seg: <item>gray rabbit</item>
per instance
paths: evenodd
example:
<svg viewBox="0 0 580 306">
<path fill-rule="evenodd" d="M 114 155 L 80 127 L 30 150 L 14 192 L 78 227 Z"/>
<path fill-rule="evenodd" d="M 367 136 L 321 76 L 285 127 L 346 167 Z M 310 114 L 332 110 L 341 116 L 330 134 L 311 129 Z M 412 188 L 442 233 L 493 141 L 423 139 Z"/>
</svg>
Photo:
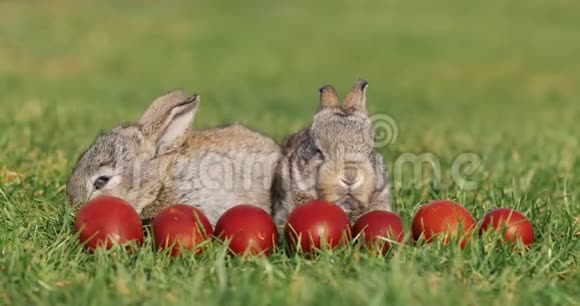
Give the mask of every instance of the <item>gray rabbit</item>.
<svg viewBox="0 0 580 306">
<path fill-rule="evenodd" d="M 189 131 L 201 98 L 197 95 L 188 97 L 183 90 L 175 90 L 156 99 L 137 123 L 120 125 L 97 137 L 93 144 L 80 156 L 69 178 L 66 189 L 70 202 L 77 208 L 88 200 L 100 195 L 112 195 L 130 202 L 143 219 L 151 219 L 158 211 L 167 206 L 178 203 L 191 205 L 202 210 L 213 225 L 225 210 L 237 204 L 251 204 L 270 212 L 272 180 L 277 163 L 281 156 L 280 148 L 272 139 L 238 124 L 196 132 Z"/>
<path fill-rule="evenodd" d="M 289 213 L 299 205 L 309 200 L 322 199 L 336 203 L 344 210 L 353 222 L 361 215 L 372 210 L 390 210 L 390 197 L 388 176 L 383 161 L 382 155 L 375 150 L 375 138 L 373 124 L 367 113 L 366 102 L 366 91 L 368 83 L 361 79 L 355 85 L 346 98 L 342 107 L 334 88 L 329 85 L 320 89 L 320 106 L 310 126 L 288 137 L 282 145 L 283 157 L 277 167 L 273 190 L 273 214 L 279 227 L 285 222 Z"/>
</svg>

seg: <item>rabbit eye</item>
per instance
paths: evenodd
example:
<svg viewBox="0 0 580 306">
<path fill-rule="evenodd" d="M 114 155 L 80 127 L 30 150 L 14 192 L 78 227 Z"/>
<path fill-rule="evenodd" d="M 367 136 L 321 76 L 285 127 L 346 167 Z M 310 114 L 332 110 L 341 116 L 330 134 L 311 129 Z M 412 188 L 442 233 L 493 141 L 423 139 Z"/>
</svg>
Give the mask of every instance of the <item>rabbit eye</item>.
<svg viewBox="0 0 580 306">
<path fill-rule="evenodd" d="M 324 158 L 323 152 L 321 151 L 317 145 L 313 144 L 312 143 L 309 147 L 309 153 L 311 154 L 311 158 L 314 158 L 319 159 Z"/>
<path fill-rule="evenodd" d="M 323 161 L 325 158 L 325 157 L 321 150 L 317 149 L 315 152 L 315 157 L 318 157 L 315 159 L 321 160 L 319 161 Z"/>
<path fill-rule="evenodd" d="M 320 149 L 316 148 L 314 148 L 314 155 L 316 155 L 322 157 L 323 155 L 322 151 Z"/>
<path fill-rule="evenodd" d="M 94 183 L 94 188 L 97 190 L 99 190 L 105 187 L 109 181 L 110 179 L 110 177 L 106 176 L 101 176 L 97 178 Z"/>
</svg>

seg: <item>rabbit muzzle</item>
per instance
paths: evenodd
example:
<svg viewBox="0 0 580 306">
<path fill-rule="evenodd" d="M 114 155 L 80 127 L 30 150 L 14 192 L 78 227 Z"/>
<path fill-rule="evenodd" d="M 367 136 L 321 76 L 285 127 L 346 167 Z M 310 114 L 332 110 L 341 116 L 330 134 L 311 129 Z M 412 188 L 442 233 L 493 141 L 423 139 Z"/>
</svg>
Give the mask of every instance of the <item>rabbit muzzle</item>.
<svg viewBox="0 0 580 306">
<path fill-rule="evenodd" d="M 360 163 L 352 163 L 346 162 L 322 168 L 320 173 L 318 191 L 319 198 L 335 203 L 339 206 L 351 217 L 358 216 L 364 212 L 369 205 L 370 200 L 375 184 L 376 179 L 372 171 Z"/>
</svg>

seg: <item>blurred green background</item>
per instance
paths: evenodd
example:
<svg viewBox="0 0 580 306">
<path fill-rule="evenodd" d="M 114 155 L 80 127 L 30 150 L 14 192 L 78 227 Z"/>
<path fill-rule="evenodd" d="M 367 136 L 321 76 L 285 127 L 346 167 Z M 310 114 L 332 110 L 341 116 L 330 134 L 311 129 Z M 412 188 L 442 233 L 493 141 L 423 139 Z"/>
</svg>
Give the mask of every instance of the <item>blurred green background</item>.
<svg viewBox="0 0 580 306">
<path fill-rule="evenodd" d="M 156 1 L 5 1 L 0 4 L 0 132 L 1 166 L 13 171 L 26 166 L 36 168 L 46 159 L 46 166 L 57 163 L 50 175 L 56 184 L 62 185 L 66 174 L 79 152 L 90 143 L 98 132 L 123 121 L 135 121 L 154 97 L 176 87 L 202 94 L 202 106 L 194 125 L 199 129 L 238 120 L 271 135 L 278 140 L 308 124 L 316 108 L 318 87 L 328 83 L 334 84 L 343 96 L 358 77 L 370 81 L 368 104 L 371 112 L 387 114 L 396 120 L 399 130 L 397 142 L 384 150 L 388 164 L 402 153 L 432 152 L 445 165 L 461 152 L 475 152 L 485 160 L 482 179 L 496 178 L 502 184 L 543 171 L 569 179 L 577 164 L 580 109 L 578 102 L 580 95 L 580 21 L 580 5 L 575 1 L 340 1 L 301 2 L 251 1 L 240 2 Z M 543 180 L 536 187 L 544 190 Z"/>
<path fill-rule="evenodd" d="M 52 243 L 70 234 L 64 211 L 64 182 L 76 157 L 100 132 L 124 121 L 135 121 L 155 97 L 176 87 L 202 95 L 202 105 L 195 122 L 197 130 L 239 120 L 280 140 L 308 124 L 318 104 L 317 88 L 331 82 L 343 97 L 358 77 L 369 80 L 368 100 L 370 112 L 387 114 L 396 120 L 400 131 L 396 143 L 382 150 L 389 165 L 402 153 L 434 153 L 442 163 L 445 180 L 449 182 L 449 165 L 458 154 L 471 151 L 482 158 L 483 165 L 473 177 L 479 181 L 479 189 L 468 192 L 447 184 L 441 189 L 405 184 L 393 193 L 394 208 L 408 222 L 417 205 L 430 199 L 447 197 L 462 201 L 479 219 L 487 209 L 500 206 L 517 207 L 533 219 L 540 238 L 534 257 L 548 262 L 530 275 L 555 281 L 568 271 L 576 271 L 576 258 L 569 249 L 577 250 L 578 224 L 580 220 L 579 190 L 580 86 L 580 1 L 568 0 L 465 1 L 461 0 L 423 1 L 381 0 L 359 1 L 56 1 L 0 1 L 0 201 L 1 206 L 0 238 L 3 242 L 0 285 L 16 284 L 3 292 L 0 286 L 0 297 L 14 297 L 21 291 L 24 301 L 43 301 L 37 285 L 26 286 L 25 267 L 37 267 L 28 281 L 69 279 L 67 264 L 42 254 L 61 251 Z M 558 301 L 569 289 L 540 290 L 544 281 L 532 282 L 518 298 L 534 300 L 535 294 L 552 297 L 537 303 Z M 313 292 L 329 294 L 317 301 L 330 301 L 340 287 L 317 287 L 308 274 L 302 276 Z M 444 301 L 457 280 L 449 273 L 448 288 L 426 295 L 424 302 Z M 469 279 L 473 296 L 494 298 L 483 282 Z M 438 270 L 436 258 L 429 267 L 422 264 L 423 253 L 411 253 L 406 261 L 424 268 Z M 512 291 L 503 291 L 501 282 L 490 287 L 499 291 L 498 306 L 509 302 Z M 503 280 L 516 282 L 529 274 L 517 269 Z M 152 296 L 163 290 L 142 280 L 144 285 Z M 417 282 L 411 277 L 384 285 L 396 291 L 392 284 Z M 60 302 L 75 300 L 65 288 Z M 97 293 L 102 284 L 96 281 L 86 286 Z M 290 273 L 282 264 L 278 278 Z M 484 279 L 496 272 L 481 270 Z M 368 297 L 381 286 L 360 294 Z M 456 292 L 457 303 L 462 305 L 461 293 Z M 9 264 L 22 261 L 22 269 Z M 335 281 L 334 274 L 321 282 Z M 288 285 L 285 279 L 273 287 Z M 558 261 L 547 255 L 559 253 Z M 383 271 L 375 267 L 367 271 Z"/>
</svg>

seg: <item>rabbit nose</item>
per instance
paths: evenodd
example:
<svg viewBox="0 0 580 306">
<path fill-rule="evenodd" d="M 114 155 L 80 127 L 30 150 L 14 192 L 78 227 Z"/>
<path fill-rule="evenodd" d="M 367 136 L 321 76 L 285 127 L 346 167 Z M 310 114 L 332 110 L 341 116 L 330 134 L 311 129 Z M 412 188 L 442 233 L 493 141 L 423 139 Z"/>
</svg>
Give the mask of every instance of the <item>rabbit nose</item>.
<svg viewBox="0 0 580 306">
<path fill-rule="evenodd" d="M 357 168 L 353 167 L 346 167 L 344 170 L 343 176 L 341 179 L 341 181 L 345 184 L 349 186 L 351 186 L 355 184 L 357 180 Z"/>
</svg>

